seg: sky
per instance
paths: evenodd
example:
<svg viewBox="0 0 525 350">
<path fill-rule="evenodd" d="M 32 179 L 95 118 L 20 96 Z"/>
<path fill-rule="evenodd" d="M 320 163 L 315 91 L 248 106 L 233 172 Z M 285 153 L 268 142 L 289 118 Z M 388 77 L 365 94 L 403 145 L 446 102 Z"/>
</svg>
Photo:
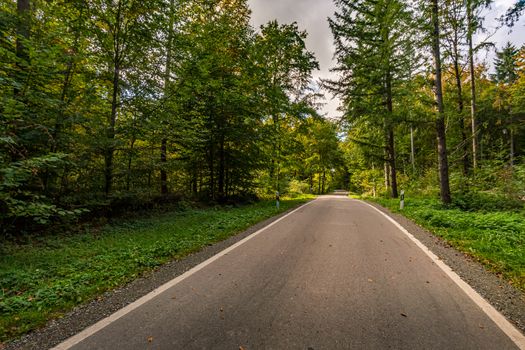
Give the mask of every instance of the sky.
<svg viewBox="0 0 525 350">
<path fill-rule="evenodd" d="M 277 19 L 280 23 L 286 23 L 297 22 L 300 29 L 308 31 L 308 37 L 306 42 L 308 50 L 314 52 L 320 64 L 320 70 L 314 73 L 314 79 L 325 78 L 333 78 L 333 74 L 328 71 L 334 65 L 333 58 L 334 49 L 332 36 L 327 21 L 327 17 L 332 17 L 336 9 L 332 0 L 248 0 L 252 13 L 251 23 L 257 29 L 263 24 L 271 20 Z M 525 43 L 525 14 L 510 32 L 508 28 L 501 28 L 490 37 L 490 41 L 494 42 L 499 50 L 508 41 L 519 47 Z M 480 41 L 485 40 L 489 33 L 493 33 L 498 25 L 497 20 L 516 0 L 495 0 L 491 8 L 484 13 L 485 17 L 484 25 L 487 29 L 488 34 L 479 34 L 476 39 Z M 326 93 L 325 106 L 321 112 L 332 118 L 340 116 L 341 112 L 337 111 L 339 101 Z M 491 63 L 494 57 L 494 52 L 484 52 L 478 55 L 478 60 L 485 60 Z"/>
</svg>

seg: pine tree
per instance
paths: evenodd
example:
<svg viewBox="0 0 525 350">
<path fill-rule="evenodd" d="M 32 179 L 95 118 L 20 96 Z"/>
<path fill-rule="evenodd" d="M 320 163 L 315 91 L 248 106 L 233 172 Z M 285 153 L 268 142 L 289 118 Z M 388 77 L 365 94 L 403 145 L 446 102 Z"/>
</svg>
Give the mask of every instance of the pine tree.
<svg viewBox="0 0 525 350">
<path fill-rule="evenodd" d="M 516 57 L 519 51 L 516 47 L 509 42 L 508 41 L 501 51 L 496 51 L 496 57 L 494 63 L 496 73 L 494 77 L 498 83 L 510 84 L 514 82 L 518 77 L 517 70 L 517 66 Z"/>
</svg>

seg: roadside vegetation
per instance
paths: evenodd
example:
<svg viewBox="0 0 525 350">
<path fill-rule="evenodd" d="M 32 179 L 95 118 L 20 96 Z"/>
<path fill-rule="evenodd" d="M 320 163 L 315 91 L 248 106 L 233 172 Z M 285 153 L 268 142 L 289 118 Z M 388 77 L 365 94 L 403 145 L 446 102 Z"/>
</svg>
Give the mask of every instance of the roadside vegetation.
<svg viewBox="0 0 525 350">
<path fill-rule="evenodd" d="M 44 324 L 48 319 L 59 317 L 73 307 L 97 297 L 104 292 L 125 284 L 168 261 L 181 258 L 206 246 L 225 239 L 247 228 L 256 223 L 307 201 L 314 196 L 303 195 L 295 198 L 286 198 L 281 201 L 280 210 L 275 208 L 275 201 L 269 200 L 237 207 L 214 207 L 202 209 L 188 208 L 131 220 L 118 219 L 115 223 L 97 227 L 84 226 L 83 232 L 70 235 L 57 235 L 33 236 L 23 244 L 2 242 L 0 258 L 0 342 L 12 339 Z"/>
</svg>

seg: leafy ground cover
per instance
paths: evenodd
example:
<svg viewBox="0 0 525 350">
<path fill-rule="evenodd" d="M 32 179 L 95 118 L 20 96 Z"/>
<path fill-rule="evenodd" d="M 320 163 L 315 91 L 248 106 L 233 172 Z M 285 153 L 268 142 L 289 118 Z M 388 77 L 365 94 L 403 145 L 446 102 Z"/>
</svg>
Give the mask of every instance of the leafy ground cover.
<svg viewBox="0 0 525 350">
<path fill-rule="evenodd" d="M 399 199 L 371 198 L 366 198 L 382 205 L 413 220 L 418 224 L 444 239 L 457 249 L 467 253 L 474 257 L 498 274 L 502 275 L 518 288 L 525 292 L 525 210 L 515 206 L 487 206 L 483 209 L 466 209 L 464 198 L 449 207 L 444 207 L 437 198 L 421 197 L 415 197 L 408 194 L 406 198 L 404 211 L 399 210 Z"/>
<path fill-rule="evenodd" d="M 129 282 L 145 272 L 173 259 L 179 259 L 208 245 L 222 240 L 249 227 L 258 222 L 305 202 L 313 197 L 303 196 L 296 198 L 282 200 L 279 212 L 275 207 L 275 201 L 266 201 L 235 208 L 221 208 L 191 209 L 155 215 L 151 217 L 119 222 L 113 225 L 107 225 L 98 231 L 92 230 L 82 234 L 43 237 L 28 244 L 17 244 L 2 242 L 0 258 L 0 342 L 11 339 L 44 324 L 50 318 L 58 317 L 76 305 L 92 299 L 106 291 Z"/>
</svg>

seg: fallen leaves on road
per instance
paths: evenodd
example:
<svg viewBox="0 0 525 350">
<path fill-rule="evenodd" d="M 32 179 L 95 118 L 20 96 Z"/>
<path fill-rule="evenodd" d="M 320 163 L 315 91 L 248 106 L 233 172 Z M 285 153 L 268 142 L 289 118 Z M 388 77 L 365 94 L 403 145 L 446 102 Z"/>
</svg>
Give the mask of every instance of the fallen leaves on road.
<svg viewBox="0 0 525 350">
<path fill-rule="evenodd" d="M 153 340 L 153 337 L 151 336 L 149 337 L 147 338 L 149 339 L 147 339 L 150 344 Z"/>
</svg>

